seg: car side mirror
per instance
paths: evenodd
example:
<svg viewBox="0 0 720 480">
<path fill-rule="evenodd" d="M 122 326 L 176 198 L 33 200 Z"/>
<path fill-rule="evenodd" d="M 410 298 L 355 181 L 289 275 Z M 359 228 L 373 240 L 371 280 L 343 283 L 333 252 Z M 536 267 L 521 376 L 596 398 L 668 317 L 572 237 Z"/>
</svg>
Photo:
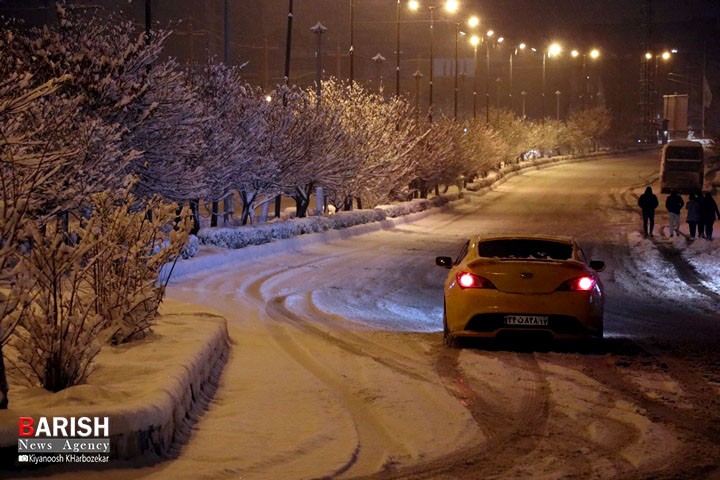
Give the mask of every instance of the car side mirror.
<svg viewBox="0 0 720 480">
<path fill-rule="evenodd" d="M 451 257 L 443 256 L 437 256 L 435 262 L 437 266 L 440 266 L 449 269 L 452 267 L 453 262 Z"/>
<path fill-rule="evenodd" d="M 594 270 L 598 272 L 600 272 L 604 271 L 606 266 L 604 261 L 590 261 L 589 263 L 589 267 Z"/>
</svg>

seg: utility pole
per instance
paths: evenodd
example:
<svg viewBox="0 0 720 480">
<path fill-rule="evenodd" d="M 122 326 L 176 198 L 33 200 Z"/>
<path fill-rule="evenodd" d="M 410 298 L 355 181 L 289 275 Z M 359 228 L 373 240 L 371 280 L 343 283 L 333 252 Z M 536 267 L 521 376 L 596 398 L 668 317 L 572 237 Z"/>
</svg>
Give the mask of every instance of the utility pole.
<svg viewBox="0 0 720 480">
<path fill-rule="evenodd" d="M 289 87 L 290 60 L 291 56 L 292 23 L 293 21 L 293 0 L 289 0 L 288 15 L 287 30 L 286 43 L 285 62 L 284 79 L 285 85 Z M 282 195 L 278 194 L 275 198 L 275 218 L 280 218 L 281 206 Z M 283 100 L 284 104 L 285 100 Z"/>
</svg>

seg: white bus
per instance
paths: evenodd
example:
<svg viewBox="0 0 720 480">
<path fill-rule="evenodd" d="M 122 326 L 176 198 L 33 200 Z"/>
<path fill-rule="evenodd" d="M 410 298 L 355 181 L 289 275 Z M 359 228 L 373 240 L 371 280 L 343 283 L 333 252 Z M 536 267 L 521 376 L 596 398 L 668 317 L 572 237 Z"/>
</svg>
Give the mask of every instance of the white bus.
<svg viewBox="0 0 720 480">
<path fill-rule="evenodd" d="M 680 194 L 698 193 L 702 191 L 704 179 L 704 152 L 702 143 L 686 140 L 669 141 L 662 149 L 660 173 L 661 187 L 661 193 L 668 193 L 675 191 Z"/>
</svg>

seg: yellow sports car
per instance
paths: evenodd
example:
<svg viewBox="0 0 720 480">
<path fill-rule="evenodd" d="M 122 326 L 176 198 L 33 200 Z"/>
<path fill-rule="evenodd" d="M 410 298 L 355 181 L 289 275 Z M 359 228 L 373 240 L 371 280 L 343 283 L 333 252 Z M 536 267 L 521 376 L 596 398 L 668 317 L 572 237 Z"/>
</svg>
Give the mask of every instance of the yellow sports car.
<svg viewBox="0 0 720 480">
<path fill-rule="evenodd" d="M 450 269 L 444 287 L 444 340 L 446 345 L 454 346 L 458 337 L 478 337 L 493 338 L 513 332 L 535 332 L 549 334 L 556 339 L 602 338 L 604 294 L 602 284 L 596 272 L 604 271 L 605 263 L 601 261 L 589 261 L 573 238 L 552 236 L 505 235 L 484 237 L 474 236 L 467 242 L 456 259 L 442 256 L 436 258 L 436 265 Z"/>
</svg>

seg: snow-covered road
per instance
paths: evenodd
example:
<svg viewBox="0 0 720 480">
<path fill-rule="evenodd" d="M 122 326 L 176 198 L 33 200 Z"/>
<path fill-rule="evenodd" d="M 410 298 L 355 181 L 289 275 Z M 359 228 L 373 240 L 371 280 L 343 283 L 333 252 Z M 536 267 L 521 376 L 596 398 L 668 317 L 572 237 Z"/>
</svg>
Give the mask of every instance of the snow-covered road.
<svg viewBox="0 0 720 480">
<path fill-rule="evenodd" d="M 169 297 L 213 307 L 227 317 L 233 346 L 215 398 L 177 459 L 147 468 L 104 471 L 98 478 L 203 479 L 410 478 L 414 479 L 541 478 L 720 478 L 720 401 L 718 291 L 696 281 L 695 271 L 673 256 L 673 244 L 659 236 L 655 244 L 638 237 L 639 220 L 635 205 L 638 193 L 657 179 L 657 152 L 555 166 L 514 177 L 492 191 L 394 228 L 329 242 L 308 242 L 268 255 L 252 255 L 217 270 L 181 280 L 170 287 Z M 442 283 L 447 271 L 433 266 L 436 255 L 454 255 L 472 232 L 516 232 L 573 235 L 579 239 L 589 257 L 608 262 L 602 277 L 607 290 L 606 341 L 592 347 L 471 344 L 459 351 L 441 347 Z M 657 225 L 668 222 L 660 213 Z"/>
</svg>

